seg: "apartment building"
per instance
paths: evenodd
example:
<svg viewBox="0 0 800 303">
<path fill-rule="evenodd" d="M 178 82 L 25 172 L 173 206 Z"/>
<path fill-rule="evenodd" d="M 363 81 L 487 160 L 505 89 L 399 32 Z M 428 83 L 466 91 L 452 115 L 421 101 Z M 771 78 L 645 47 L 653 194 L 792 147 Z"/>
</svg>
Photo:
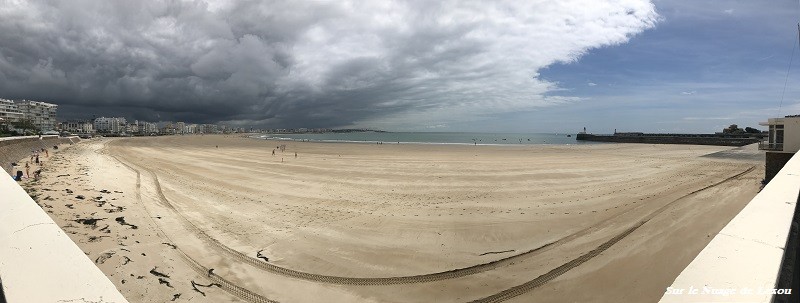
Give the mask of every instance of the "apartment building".
<svg viewBox="0 0 800 303">
<path fill-rule="evenodd" d="M 94 120 L 94 128 L 97 133 L 118 134 L 124 133 L 126 130 L 126 119 L 122 117 L 111 117 L 109 118 L 105 117 L 101 117 Z"/>
<path fill-rule="evenodd" d="M 61 122 L 61 130 L 64 131 L 75 134 L 92 134 L 95 132 L 93 122 L 86 120 L 73 120 L 69 121 Z"/>
</svg>

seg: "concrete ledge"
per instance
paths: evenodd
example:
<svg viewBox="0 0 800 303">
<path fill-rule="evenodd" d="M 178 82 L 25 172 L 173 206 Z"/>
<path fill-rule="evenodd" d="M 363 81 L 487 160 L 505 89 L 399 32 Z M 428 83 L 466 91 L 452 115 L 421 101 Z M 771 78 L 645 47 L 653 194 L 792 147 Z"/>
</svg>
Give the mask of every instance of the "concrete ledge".
<svg viewBox="0 0 800 303">
<path fill-rule="evenodd" d="M 22 302 L 127 302 L 111 282 L 81 250 L 27 194 L 22 188 L 8 176 L 0 176 L 0 252 L 0 279 L 7 302 L 11 303 Z"/>
<path fill-rule="evenodd" d="M 793 157 L 759 194 L 751 200 L 747 206 L 725 226 L 675 280 L 659 302 L 772 302 L 777 296 L 768 291 L 777 288 L 779 276 L 800 190 L 800 157 Z M 706 293 L 715 288 L 718 293 L 714 294 Z M 691 289 L 697 290 L 696 294 L 691 294 Z M 729 292 L 726 296 L 718 292 Z M 753 293 L 746 293 L 749 288 Z"/>
</svg>

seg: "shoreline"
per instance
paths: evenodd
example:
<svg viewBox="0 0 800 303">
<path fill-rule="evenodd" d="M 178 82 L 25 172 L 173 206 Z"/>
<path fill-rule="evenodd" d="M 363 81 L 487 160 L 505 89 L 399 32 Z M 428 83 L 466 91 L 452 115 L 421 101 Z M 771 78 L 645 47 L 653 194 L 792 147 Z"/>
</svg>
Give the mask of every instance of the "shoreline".
<svg viewBox="0 0 800 303">
<path fill-rule="evenodd" d="M 513 145 L 567 145 L 598 144 L 598 142 L 584 142 L 573 139 L 571 135 L 565 134 L 533 133 L 529 134 L 523 133 L 467 133 L 429 132 L 387 132 L 385 133 L 367 133 L 361 136 L 355 136 L 351 133 L 298 133 L 276 134 L 254 134 L 247 136 L 251 138 L 282 141 L 331 143 L 398 144 L 462 145 Z M 415 137 L 418 139 L 408 139 Z"/>
<path fill-rule="evenodd" d="M 285 142 L 295 142 L 318 143 L 332 143 L 355 144 L 384 144 L 382 143 L 393 145 L 403 144 L 412 145 L 445 145 L 468 146 L 541 146 L 539 145 L 548 146 L 568 146 L 577 145 L 600 144 L 609 144 L 610 142 L 575 143 L 570 143 L 566 144 L 562 143 L 546 143 L 516 144 L 512 143 L 504 144 L 480 143 L 481 144 L 448 142 L 424 142 L 402 141 L 399 142 L 395 141 L 391 142 L 387 141 L 368 141 L 346 140 L 329 140 L 307 139 L 279 138 L 274 137 L 262 138 L 258 138 L 248 137 L 252 139 L 272 141 Z"/>
</svg>

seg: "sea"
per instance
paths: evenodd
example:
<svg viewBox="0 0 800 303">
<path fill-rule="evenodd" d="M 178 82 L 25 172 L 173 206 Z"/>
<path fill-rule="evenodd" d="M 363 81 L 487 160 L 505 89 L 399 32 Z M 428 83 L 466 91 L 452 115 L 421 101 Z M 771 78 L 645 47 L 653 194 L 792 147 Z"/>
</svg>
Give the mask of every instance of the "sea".
<svg viewBox="0 0 800 303">
<path fill-rule="evenodd" d="M 604 144 L 599 142 L 581 141 L 575 140 L 575 134 L 535 133 L 484 133 L 462 132 L 352 132 L 348 133 L 313 133 L 291 134 L 267 134 L 253 136 L 262 139 L 292 141 L 329 142 L 368 143 L 374 144 L 378 143 L 389 144 L 443 144 L 466 145 L 518 145 L 555 144 L 559 145 L 570 144 Z"/>
</svg>

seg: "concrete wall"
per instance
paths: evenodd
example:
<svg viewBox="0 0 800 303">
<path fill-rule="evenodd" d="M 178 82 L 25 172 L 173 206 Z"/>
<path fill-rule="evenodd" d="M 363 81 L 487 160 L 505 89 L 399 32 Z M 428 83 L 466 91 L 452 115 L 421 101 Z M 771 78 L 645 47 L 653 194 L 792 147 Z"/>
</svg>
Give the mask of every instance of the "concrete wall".
<svg viewBox="0 0 800 303">
<path fill-rule="evenodd" d="M 27 194 L 10 176 L 0 176 L 0 282 L 5 299 L 10 303 L 23 302 L 127 302 L 111 282 L 81 250 Z M 42 140 L 35 138 L 2 139 L 0 149 L 5 160 L 16 157 L 22 153 L 20 157 L 24 157 L 29 153 L 31 147 L 70 141 L 57 138 Z"/>
<path fill-rule="evenodd" d="M 28 136 L 26 137 L 14 137 L 0 138 L 0 164 L 3 170 L 11 175 L 10 163 L 18 161 L 30 155 L 32 150 L 39 150 L 45 148 L 52 152 L 54 146 L 66 144 L 74 144 L 81 140 L 77 137 L 42 136 L 41 140 L 38 136 Z M 20 165 L 24 167 L 24 162 Z"/>
<path fill-rule="evenodd" d="M 765 180 L 768 182 L 774 178 L 785 165 L 794 155 L 794 153 L 772 152 L 765 152 Z"/>
<path fill-rule="evenodd" d="M 679 275 L 661 299 L 661 302 L 789 302 L 788 295 L 774 295 L 769 292 L 762 292 L 787 285 L 787 281 L 780 281 L 787 276 L 784 269 L 787 266 L 796 268 L 796 264 L 785 264 L 785 257 L 797 252 L 794 239 L 790 244 L 791 228 L 796 220 L 795 215 L 800 189 L 800 157 L 793 157 L 783 168 L 743 210 L 729 222 Z M 795 292 L 800 290 L 794 288 L 792 295 L 796 296 Z M 746 294 L 747 289 L 754 293 Z"/>
<path fill-rule="evenodd" d="M 800 150 L 800 118 L 784 118 L 784 151 L 793 152 Z"/>
</svg>

